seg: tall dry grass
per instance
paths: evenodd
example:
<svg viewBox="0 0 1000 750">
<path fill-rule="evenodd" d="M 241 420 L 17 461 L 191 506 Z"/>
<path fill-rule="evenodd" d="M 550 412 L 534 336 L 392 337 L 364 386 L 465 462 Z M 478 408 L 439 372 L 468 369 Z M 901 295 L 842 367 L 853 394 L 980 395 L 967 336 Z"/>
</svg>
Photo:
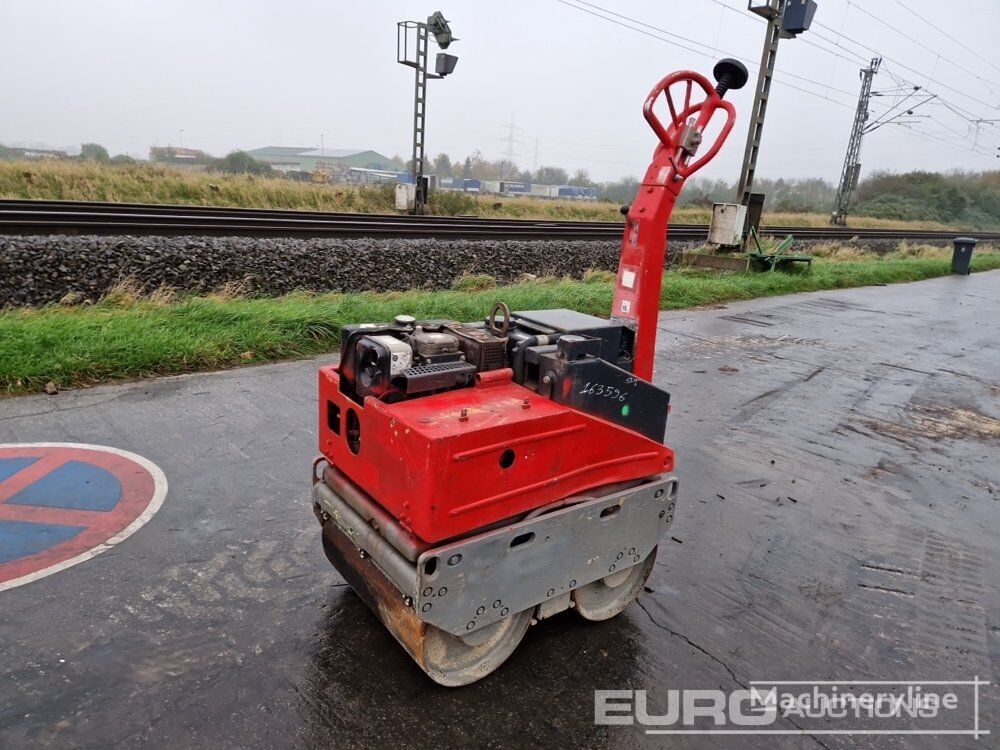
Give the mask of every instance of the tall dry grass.
<svg viewBox="0 0 1000 750">
<path fill-rule="evenodd" d="M 0 162 L 0 198 L 97 201 L 368 213 L 391 213 L 395 211 L 392 185 L 364 188 L 295 182 L 288 179 L 212 173 L 178 169 L 158 164 L 107 165 L 94 162 L 60 161 L 24 161 L 20 162 Z M 440 192 L 431 198 L 431 212 L 443 215 L 466 214 L 486 217 L 538 219 L 605 221 L 621 222 L 622 218 L 617 204 L 605 202 L 478 196 Z M 765 213 L 764 224 L 774 226 L 827 226 L 829 216 L 818 213 Z M 897 228 L 948 229 L 959 228 L 932 222 L 904 222 L 852 216 L 851 225 L 860 228 Z M 688 206 L 675 209 L 673 220 L 679 223 L 707 223 L 711 216 L 710 208 Z"/>
</svg>

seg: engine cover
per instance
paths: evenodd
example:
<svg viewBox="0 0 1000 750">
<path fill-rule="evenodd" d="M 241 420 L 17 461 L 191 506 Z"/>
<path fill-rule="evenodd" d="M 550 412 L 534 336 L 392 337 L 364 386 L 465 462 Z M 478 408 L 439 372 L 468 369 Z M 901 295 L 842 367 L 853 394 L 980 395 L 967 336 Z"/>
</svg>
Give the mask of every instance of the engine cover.
<svg viewBox="0 0 1000 750">
<path fill-rule="evenodd" d="M 460 536 L 598 486 L 656 475 L 673 470 L 673 450 L 632 430 L 549 399 L 511 381 L 511 369 L 477 374 L 474 386 L 391 403 L 368 396 L 361 405 L 342 393 L 336 367 L 323 367 L 319 374 L 321 413 L 319 431 L 321 450 L 330 462 L 360 486 L 416 536 L 430 543 Z"/>
</svg>

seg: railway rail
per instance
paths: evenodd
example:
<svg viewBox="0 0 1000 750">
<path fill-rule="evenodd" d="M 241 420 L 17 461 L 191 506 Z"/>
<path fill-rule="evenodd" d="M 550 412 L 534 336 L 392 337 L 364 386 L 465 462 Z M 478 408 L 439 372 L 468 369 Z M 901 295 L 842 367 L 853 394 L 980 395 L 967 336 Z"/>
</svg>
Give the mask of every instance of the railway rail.
<svg viewBox="0 0 1000 750">
<path fill-rule="evenodd" d="M 555 240 L 619 240 L 623 227 L 622 222 L 508 219 L 315 212 L 311 211 L 93 202 L 25 200 L 0 200 L 0 235 L 51 234 L 135 235 L 164 235 L 338 237 Z M 764 226 L 761 234 L 772 235 L 793 234 L 796 238 L 806 240 L 866 239 L 873 240 L 952 240 L 960 232 L 950 231 L 775 226 Z M 669 228 L 670 239 L 677 241 L 702 241 L 707 238 L 708 226 L 703 224 L 672 224 Z M 967 232 L 980 241 L 999 241 L 1000 232 Z"/>
</svg>

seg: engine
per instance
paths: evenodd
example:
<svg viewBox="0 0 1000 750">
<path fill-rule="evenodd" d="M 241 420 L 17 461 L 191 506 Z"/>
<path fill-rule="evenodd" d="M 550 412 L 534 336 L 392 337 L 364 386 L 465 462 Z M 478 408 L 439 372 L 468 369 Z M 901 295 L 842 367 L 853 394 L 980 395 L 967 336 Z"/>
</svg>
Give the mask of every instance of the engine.
<svg viewBox="0 0 1000 750">
<path fill-rule="evenodd" d="M 470 385 L 476 373 L 507 367 L 506 338 L 491 334 L 485 327 L 446 321 L 417 321 L 410 316 L 398 315 L 392 324 L 366 324 L 347 326 L 343 329 L 341 358 L 342 390 L 360 403 L 369 396 L 389 402 L 425 395 Z"/>
<path fill-rule="evenodd" d="M 340 390 L 359 404 L 369 397 L 390 403 L 471 386 L 477 374 L 510 367 L 513 381 L 532 389 L 538 394 L 627 427 L 658 441 L 663 441 L 670 394 L 631 374 L 635 333 L 628 327 L 608 320 L 563 309 L 511 313 L 504 305 L 498 305 L 484 323 L 461 323 L 449 320 L 419 320 L 407 315 L 397 315 L 392 323 L 348 325 L 342 330 Z M 503 312 L 502 322 L 497 320 L 497 312 Z"/>
</svg>

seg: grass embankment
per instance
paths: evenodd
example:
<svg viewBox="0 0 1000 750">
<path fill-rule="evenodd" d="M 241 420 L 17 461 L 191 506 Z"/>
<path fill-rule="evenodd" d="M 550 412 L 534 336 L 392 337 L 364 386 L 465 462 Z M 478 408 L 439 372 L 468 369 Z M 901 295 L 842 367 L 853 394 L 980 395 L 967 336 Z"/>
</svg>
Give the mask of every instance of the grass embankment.
<svg viewBox="0 0 1000 750">
<path fill-rule="evenodd" d="M 423 291 L 316 295 L 294 294 L 276 298 L 254 299 L 217 296 L 170 299 L 167 295 L 138 299 L 119 293 L 94 306 L 72 307 L 58 306 L 0 312 L 0 394 L 39 391 L 50 381 L 62 388 L 116 379 L 214 369 L 253 362 L 303 356 L 329 351 L 338 346 L 340 327 L 348 323 L 387 320 L 403 312 L 422 318 L 483 319 L 495 301 L 505 301 L 513 310 L 564 307 L 606 316 L 612 300 L 612 274 L 592 271 L 581 281 L 543 280 L 476 291 Z M 661 302 L 665 310 L 799 292 L 919 280 L 948 274 L 950 261 L 935 257 L 850 260 L 818 259 L 812 273 L 723 273 L 686 269 L 665 274 Z M 1000 253 L 977 253 L 972 267 L 978 271 L 1000 268 Z"/>
<path fill-rule="evenodd" d="M 395 213 L 393 186 L 357 188 L 340 185 L 302 183 L 285 179 L 223 174 L 179 169 L 153 164 L 105 165 L 94 162 L 51 161 L 0 162 L 0 199 L 67 200 L 262 208 L 369 213 Z M 431 195 L 430 212 L 440 215 L 472 215 L 485 217 L 606 221 L 622 221 L 618 203 L 481 196 L 439 191 Z M 961 229 L 954 226 L 929 221 L 911 222 L 851 216 L 851 226 L 859 228 Z M 829 216 L 821 213 L 765 213 L 764 224 L 774 226 L 828 226 Z M 702 207 L 679 207 L 672 216 L 677 223 L 708 223 L 711 209 Z"/>
</svg>

